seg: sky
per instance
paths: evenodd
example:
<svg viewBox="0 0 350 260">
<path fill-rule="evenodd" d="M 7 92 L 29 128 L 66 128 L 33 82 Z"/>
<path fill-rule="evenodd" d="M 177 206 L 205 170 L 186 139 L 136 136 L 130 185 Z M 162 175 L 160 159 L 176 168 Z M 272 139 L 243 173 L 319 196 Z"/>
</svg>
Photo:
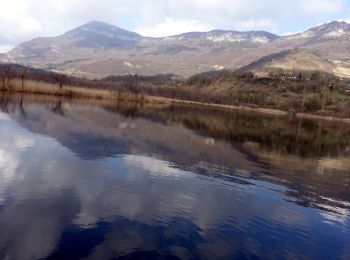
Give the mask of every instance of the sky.
<svg viewBox="0 0 350 260">
<path fill-rule="evenodd" d="M 145 36 L 167 36 L 190 31 L 208 31 L 214 29 L 222 29 L 243 31 L 252 30 L 265 30 L 281 35 L 299 32 L 322 23 L 335 20 L 342 20 L 350 22 L 350 0 L 344 0 L 51 0 L 0 0 L 0 52 L 6 52 L 18 44 L 39 36 L 56 36 L 85 23 L 94 20 L 106 22 L 128 30 L 137 32 Z"/>
</svg>

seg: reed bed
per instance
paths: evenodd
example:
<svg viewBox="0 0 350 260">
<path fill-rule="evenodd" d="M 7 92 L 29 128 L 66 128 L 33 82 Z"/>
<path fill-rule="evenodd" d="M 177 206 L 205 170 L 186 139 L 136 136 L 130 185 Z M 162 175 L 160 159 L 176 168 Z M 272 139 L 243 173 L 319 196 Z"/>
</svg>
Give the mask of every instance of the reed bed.
<svg viewBox="0 0 350 260">
<path fill-rule="evenodd" d="M 79 98 L 107 99 L 119 101 L 125 101 L 140 102 L 142 103 L 150 101 L 145 96 L 141 94 L 131 93 L 122 93 L 117 91 L 101 89 L 90 88 L 75 86 L 64 86 L 60 87 L 58 84 L 54 84 L 40 81 L 26 80 L 22 81 L 19 79 L 13 79 L 0 89 L 0 90 L 8 92 L 17 92 L 22 93 L 41 94 L 66 97 Z"/>
</svg>

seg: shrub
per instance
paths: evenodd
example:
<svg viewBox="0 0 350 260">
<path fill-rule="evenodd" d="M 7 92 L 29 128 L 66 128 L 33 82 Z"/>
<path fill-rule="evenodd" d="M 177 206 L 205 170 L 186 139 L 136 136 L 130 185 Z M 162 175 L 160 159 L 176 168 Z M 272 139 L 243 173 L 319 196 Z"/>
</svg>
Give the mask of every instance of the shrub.
<svg viewBox="0 0 350 260">
<path fill-rule="evenodd" d="M 305 107 L 306 111 L 316 111 L 321 110 L 321 102 L 319 98 L 315 97 L 313 97 L 313 98 L 309 100 L 305 103 Z"/>
</svg>

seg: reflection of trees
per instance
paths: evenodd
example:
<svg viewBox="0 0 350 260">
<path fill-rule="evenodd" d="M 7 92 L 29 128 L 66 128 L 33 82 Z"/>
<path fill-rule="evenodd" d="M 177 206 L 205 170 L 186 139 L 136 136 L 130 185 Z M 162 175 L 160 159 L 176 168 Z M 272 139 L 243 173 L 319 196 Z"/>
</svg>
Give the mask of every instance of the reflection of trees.
<svg viewBox="0 0 350 260">
<path fill-rule="evenodd" d="M 3 94 L 0 97 L 0 108 L 2 112 L 7 113 L 12 113 L 16 111 L 16 107 L 17 105 L 15 101 L 14 103 L 12 99 L 9 95 Z"/>
<path fill-rule="evenodd" d="M 23 104 L 23 100 L 21 96 L 19 107 L 19 110 L 22 117 L 25 118 L 27 117 L 26 111 L 24 109 Z"/>
<path fill-rule="evenodd" d="M 287 154 L 292 154 L 305 157 L 338 156 L 348 155 L 348 148 L 350 144 L 350 126 L 344 123 L 298 119 L 285 119 L 280 117 L 268 116 L 260 114 L 240 112 L 199 107 L 186 106 L 150 107 L 146 106 L 141 108 L 137 104 L 124 103 L 105 106 L 106 111 L 116 112 L 126 117 L 135 118 L 139 117 L 159 122 L 176 122 L 209 137 L 234 143 L 254 142 L 272 151 Z M 3 94 L 0 97 L 0 107 L 2 112 L 9 113 L 14 112 L 17 107 L 22 116 L 26 116 L 22 98 L 15 98 L 9 95 Z M 65 116 L 62 99 L 53 98 L 50 107 L 51 111 L 60 116 Z"/>
<path fill-rule="evenodd" d="M 273 151 L 309 157 L 330 156 L 337 156 L 347 154 L 346 150 L 350 143 L 350 126 L 345 123 L 307 120 L 301 119 L 292 119 L 288 120 L 280 117 L 268 116 L 260 114 L 231 111 L 224 110 L 181 106 L 172 106 L 162 109 L 142 108 L 133 116 L 146 117 L 151 119 L 157 116 L 159 121 L 161 117 L 164 122 L 171 121 L 180 123 L 191 129 L 216 139 L 224 140 L 235 143 L 248 142 L 255 142 Z M 120 108 L 114 108 L 115 111 L 123 110 Z"/>
<path fill-rule="evenodd" d="M 106 107 L 106 110 L 112 112 L 116 112 L 128 118 L 132 118 L 138 115 L 138 113 L 141 107 L 139 104 L 133 103 L 120 103 L 119 106 L 115 107 Z"/>
<path fill-rule="evenodd" d="M 51 111 L 55 113 L 56 114 L 61 115 L 59 116 L 64 116 L 64 112 L 62 106 L 62 100 L 59 100 L 57 101 L 52 104 L 51 105 Z"/>
<path fill-rule="evenodd" d="M 26 116 L 26 112 L 23 105 L 23 98 L 21 95 L 18 99 L 14 99 L 12 96 L 5 93 L 2 93 L 0 96 L 0 110 L 5 113 L 13 113 L 17 111 L 19 111 L 20 115 L 25 118 Z"/>
</svg>

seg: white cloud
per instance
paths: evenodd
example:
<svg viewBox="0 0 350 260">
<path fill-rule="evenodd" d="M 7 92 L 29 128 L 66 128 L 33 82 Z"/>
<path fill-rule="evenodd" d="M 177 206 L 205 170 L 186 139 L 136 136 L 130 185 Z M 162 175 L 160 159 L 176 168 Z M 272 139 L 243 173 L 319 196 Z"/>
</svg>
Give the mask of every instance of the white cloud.
<svg viewBox="0 0 350 260">
<path fill-rule="evenodd" d="M 330 0 L 308 0 L 306 1 L 302 1 L 301 4 L 301 9 L 304 13 L 311 14 L 311 15 L 316 13 L 319 15 L 339 12 L 342 10 L 344 1 Z"/>
<path fill-rule="evenodd" d="M 15 1 L 6 1 L 5 3 L 1 3 L 0 16 L 0 29 L 1 33 L 0 38 L 0 44 L 4 46 L 5 45 L 9 45 L 9 43 L 15 42 L 19 39 L 24 39 L 42 31 L 42 27 L 40 23 L 36 19 L 36 17 L 31 17 L 27 10 L 29 3 L 27 0 L 17 0 Z"/>
<path fill-rule="evenodd" d="M 8 115 L 4 113 L 0 113 L 0 121 L 4 121 L 2 122 L 0 122 L 1 124 L 5 122 L 5 121 L 9 121 L 10 119 Z"/>
<path fill-rule="evenodd" d="M 12 50 L 14 46 L 9 44 L 4 44 L 6 45 L 0 45 L 0 53 L 5 53 L 11 50 L 11 48 Z"/>
<path fill-rule="evenodd" d="M 214 28 L 206 24 L 202 24 L 202 23 L 196 20 L 177 20 L 170 18 L 165 18 L 165 21 L 162 23 L 156 24 L 153 26 L 144 26 L 142 25 L 136 28 L 135 31 L 140 34 L 146 36 L 160 37 L 165 36 L 180 34 L 184 32 L 184 28 L 186 28 L 186 31 L 208 31 Z"/>
<path fill-rule="evenodd" d="M 350 19 L 339 19 L 338 22 L 345 22 L 349 24 L 350 24 Z"/>
<path fill-rule="evenodd" d="M 288 32 L 281 34 L 284 36 L 288 36 L 296 34 L 302 33 L 302 31 L 299 31 L 295 32 Z"/>
<path fill-rule="evenodd" d="M 12 180 L 13 177 L 14 179 L 15 172 L 18 166 L 19 165 L 17 156 L 4 150 L 0 149 L 0 177 L 2 184 L 6 184 Z"/>
<path fill-rule="evenodd" d="M 132 155 L 127 155 L 122 159 L 125 161 L 126 165 L 136 165 L 142 168 L 147 171 L 152 175 L 160 177 L 177 178 L 192 178 L 193 174 L 189 172 L 183 171 L 172 166 L 169 162 L 163 161 L 153 158 L 144 156 Z"/>
<path fill-rule="evenodd" d="M 1 138 L 0 147 L 0 205 L 5 199 L 5 192 L 11 184 L 12 186 L 14 182 L 22 180 L 24 175 L 20 168 L 22 163 L 22 152 L 34 145 L 36 141 L 21 128 L 16 128 L 14 131 L 14 123 L 8 114 L 2 113 L 0 111 L 0 134 Z"/>
</svg>

